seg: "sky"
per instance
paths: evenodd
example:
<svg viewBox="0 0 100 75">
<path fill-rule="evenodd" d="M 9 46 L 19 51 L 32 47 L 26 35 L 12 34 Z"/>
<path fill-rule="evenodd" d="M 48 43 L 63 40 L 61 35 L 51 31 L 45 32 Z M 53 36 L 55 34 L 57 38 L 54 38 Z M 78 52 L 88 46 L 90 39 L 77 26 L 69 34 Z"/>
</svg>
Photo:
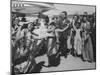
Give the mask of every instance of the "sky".
<svg viewBox="0 0 100 75">
<path fill-rule="evenodd" d="M 56 10 L 53 10 L 55 9 L 45 12 L 44 13 L 44 14 L 49 15 L 59 15 L 61 13 L 59 12 L 65 11 L 69 14 L 67 15 L 80 14 L 84 14 L 82 13 L 87 12 L 89 14 L 93 14 L 95 11 L 95 6 L 91 6 L 83 5 L 85 6 L 81 5 L 77 5 L 67 4 L 54 4 L 54 6 Z"/>
<path fill-rule="evenodd" d="M 64 4 L 54 4 L 56 9 L 64 11 L 66 11 L 70 14 L 72 14 L 76 13 L 81 14 L 86 11 L 89 13 L 87 14 L 90 14 L 94 12 L 95 12 L 95 6 L 87 6 L 83 5 L 85 6 L 81 5 L 76 5 Z"/>
</svg>

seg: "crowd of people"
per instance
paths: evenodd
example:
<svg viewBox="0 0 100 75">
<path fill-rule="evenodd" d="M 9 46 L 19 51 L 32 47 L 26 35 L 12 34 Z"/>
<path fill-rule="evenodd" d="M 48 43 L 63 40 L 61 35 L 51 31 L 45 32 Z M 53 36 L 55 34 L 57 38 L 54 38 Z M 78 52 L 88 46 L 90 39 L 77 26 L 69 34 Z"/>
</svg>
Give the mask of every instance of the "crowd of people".
<svg viewBox="0 0 100 75">
<path fill-rule="evenodd" d="M 85 11 L 82 15 L 76 14 L 74 15 L 69 18 L 69 16 L 65 10 L 58 15 L 55 15 L 51 17 L 48 17 L 48 16 L 41 13 L 40 12 L 37 16 L 37 19 L 32 22 L 28 22 L 25 17 L 26 17 L 26 15 L 22 13 L 12 12 L 11 19 L 12 17 L 11 34 L 11 42 L 12 60 L 12 65 L 11 63 L 12 69 L 12 73 L 16 74 L 17 73 L 28 73 L 41 72 L 39 71 L 37 66 L 41 65 L 45 67 L 58 66 L 60 63 L 60 57 L 65 57 L 67 60 L 67 56 L 70 54 L 75 57 L 81 58 L 80 59 L 84 62 L 90 62 L 88 63 L 96 62 L 96 13 L 94 13 L 90 15 L 86 12 Z M 37 64 L 35 58 L 41 56 L 45 54 L 47 54 L 48 60 L 48 65 L 44 65 L 45 62 L 42 61 Z"/>
</svg>

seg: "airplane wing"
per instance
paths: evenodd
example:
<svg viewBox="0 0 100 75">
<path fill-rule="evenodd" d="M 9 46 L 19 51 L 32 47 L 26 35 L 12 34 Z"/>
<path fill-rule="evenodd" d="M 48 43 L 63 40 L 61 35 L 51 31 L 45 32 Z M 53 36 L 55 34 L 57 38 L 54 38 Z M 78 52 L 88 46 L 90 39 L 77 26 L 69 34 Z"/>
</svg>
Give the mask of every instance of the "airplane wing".
<svg viewBox="0 0 100 75">
<path fill-rule="evenodd" d="M 41 3 L 37 2 L 25 1 L 18 1 L 14 0 L 16 1 L 12 1 L 12 10 L 13 12 L 17 12 L 29 14 L 35 14 L 40 12 L 44 12 L 55 8 L 54 5 L 55 4 L 49 3 Z"/>
</svg>

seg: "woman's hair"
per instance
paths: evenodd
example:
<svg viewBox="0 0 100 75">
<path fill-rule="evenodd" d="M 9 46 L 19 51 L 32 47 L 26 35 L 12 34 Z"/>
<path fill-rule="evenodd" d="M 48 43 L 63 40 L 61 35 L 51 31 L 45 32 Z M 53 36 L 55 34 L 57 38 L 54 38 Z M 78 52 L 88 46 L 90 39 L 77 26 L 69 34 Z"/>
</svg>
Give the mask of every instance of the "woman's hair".
<svg viewBox="0 0 100 75">
<path fill-rule="evenodd" d="M 21 21 L 23 22 L 26 22 L 26 18 L 24 17 L 23 16 Z"/>
<path fill-rule="evenodd" d="M 49 23 L 49 17 L 47 16 L 45 16 L 45 19 L 46 23 Z"/>
<path fill-rule="evenodd" d="M 40 18 L 44 19 L 46 23 L 49 23 L 49 17 L 48 16 L 41 13 L 39 13 L 38 18 Z"/>
<path fill-rule="evenodd" d="M 73 18 L 75 18 L 75 15 L 77 17 L 76 21 L 78 21 L 80 18 L 81 17 L 77 14 L 75 14 Z"/>
<path fill-rule="evenodd" d="M 65 16 L 67 16 L 67 12 L 65 11 L 61 12 L 65 14 Z"/>
</svg>

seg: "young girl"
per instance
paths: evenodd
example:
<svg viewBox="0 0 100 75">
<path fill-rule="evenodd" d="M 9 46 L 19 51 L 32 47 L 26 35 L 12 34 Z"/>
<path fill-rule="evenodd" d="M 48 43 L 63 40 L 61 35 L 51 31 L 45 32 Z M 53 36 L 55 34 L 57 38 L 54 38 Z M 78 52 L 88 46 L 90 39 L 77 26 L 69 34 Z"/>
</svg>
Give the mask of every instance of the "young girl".
<svg viewBox="0 0 100 75">
<path fill-rule="evenodd" d="M 77 22 L 75 22 L 73 19 L 73 27 L 76 32 L 76 34 L 74 38 L 74 48 L 76 51 L 77 55 L 81 55 L 82 46 L 82 42 L 81 35 L 80 36 L 81 29 L 80 22 L 75 21 Z M 76 26 L 75 27 L 75 25 L 76 25 Z"/>
</svg>

